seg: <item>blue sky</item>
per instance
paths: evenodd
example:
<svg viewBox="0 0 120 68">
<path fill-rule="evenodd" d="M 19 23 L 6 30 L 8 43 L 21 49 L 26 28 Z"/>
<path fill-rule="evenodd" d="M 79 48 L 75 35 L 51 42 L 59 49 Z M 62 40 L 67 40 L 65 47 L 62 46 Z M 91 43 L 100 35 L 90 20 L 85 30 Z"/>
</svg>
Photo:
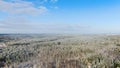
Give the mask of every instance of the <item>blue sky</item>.
<svg viewBox="0 0 120 68">
<path fill-rule="evenodd" d="M 120 0 L 0 0 L 0 33 L 69 33 L 92 34 L 101 34 L 105 33 L 109 34 L 114 33 L 116 34 L 120 33 L 120 11 Z"/>
</svg>

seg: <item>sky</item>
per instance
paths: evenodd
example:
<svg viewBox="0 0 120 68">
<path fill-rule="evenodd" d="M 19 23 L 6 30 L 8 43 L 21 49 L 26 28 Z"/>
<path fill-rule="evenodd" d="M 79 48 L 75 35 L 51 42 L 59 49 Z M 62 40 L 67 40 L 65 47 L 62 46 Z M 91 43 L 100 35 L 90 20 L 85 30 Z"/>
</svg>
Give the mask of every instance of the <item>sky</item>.
<svg viewBox="0 0 120 68">
<path fill-rule="evenodd" d="M 114 34 L 120 34 L 120 0 L 0 0 L 0 33 L 62 33 L 87 34 Z"/>
</svg>

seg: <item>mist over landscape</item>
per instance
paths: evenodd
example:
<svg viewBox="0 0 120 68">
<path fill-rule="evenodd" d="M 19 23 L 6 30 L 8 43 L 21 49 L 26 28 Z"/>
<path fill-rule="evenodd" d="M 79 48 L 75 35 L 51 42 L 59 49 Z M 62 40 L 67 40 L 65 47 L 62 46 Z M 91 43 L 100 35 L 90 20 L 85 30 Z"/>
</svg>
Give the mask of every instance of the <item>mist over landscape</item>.
<svg viewBox="0 0 120 68">
<path fill-rule="evenodd" d="M 120 1 L 118 0 L 0 0 L 0 68 L 120 68 L 120 15 Z"/>
</svg>

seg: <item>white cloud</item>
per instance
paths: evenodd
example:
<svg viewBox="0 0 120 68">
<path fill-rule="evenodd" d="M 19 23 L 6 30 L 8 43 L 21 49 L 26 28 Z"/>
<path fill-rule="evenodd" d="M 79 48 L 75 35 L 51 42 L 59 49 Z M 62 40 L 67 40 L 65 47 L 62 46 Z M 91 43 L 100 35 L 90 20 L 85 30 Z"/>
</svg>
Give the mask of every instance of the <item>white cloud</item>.
<svg viewBox="0 0 120 68">
<path fill-rule="evenodd" d="M 51 2 L 55 3 L 56 2 L 59 0 L 51 0 Z"/>
<path fill-rule="evenodd" d="M 89 29 L 89 27 L 88 26 L 84 26 L 79 24 L 70 24 L 60 23 L 62 24 L 58 23 L 41 23 L 40 21 L 38 22 L 32 22 L 28 20 L 23 17 L 17 17 L 11 18 L 13 17 L 9 17 L 1 21 L 0 22 L 0 32 L 4 33 L 8 33 L 6 32 L 11 33 L 72 33 L 87 32 L 85 31 Z"/>
<path fill-rule="evenodd" d="M 18 0 L 18 1 L 11 2 L 0 0 L 0 11 L 8 13 L 19 14 L 31 14 L 29 15 L 33 14 L 31 15 L 40 14 L 41 14 L 47 11 L 47 8 L 44 6 L 34 7 L 34 4 L 32 2 L 22 1 Z"/>
<path fill-rule="evenodd" d="M 54 2 L 52 3 L 59 1 L 57 0 L 38 0 L 36 1 L 47 2 Z"/>
<path fill-rule="evenodd" d="M 3 28 L 11 29 L 14 28 L 14 29 L 23 28 L 25 26 L 27 26 L 29 21 L 21 17 L 15 17 L 17 18 L 9 17 L 5 19 L 0 21 L 0 29 Z"/>
</svg>

